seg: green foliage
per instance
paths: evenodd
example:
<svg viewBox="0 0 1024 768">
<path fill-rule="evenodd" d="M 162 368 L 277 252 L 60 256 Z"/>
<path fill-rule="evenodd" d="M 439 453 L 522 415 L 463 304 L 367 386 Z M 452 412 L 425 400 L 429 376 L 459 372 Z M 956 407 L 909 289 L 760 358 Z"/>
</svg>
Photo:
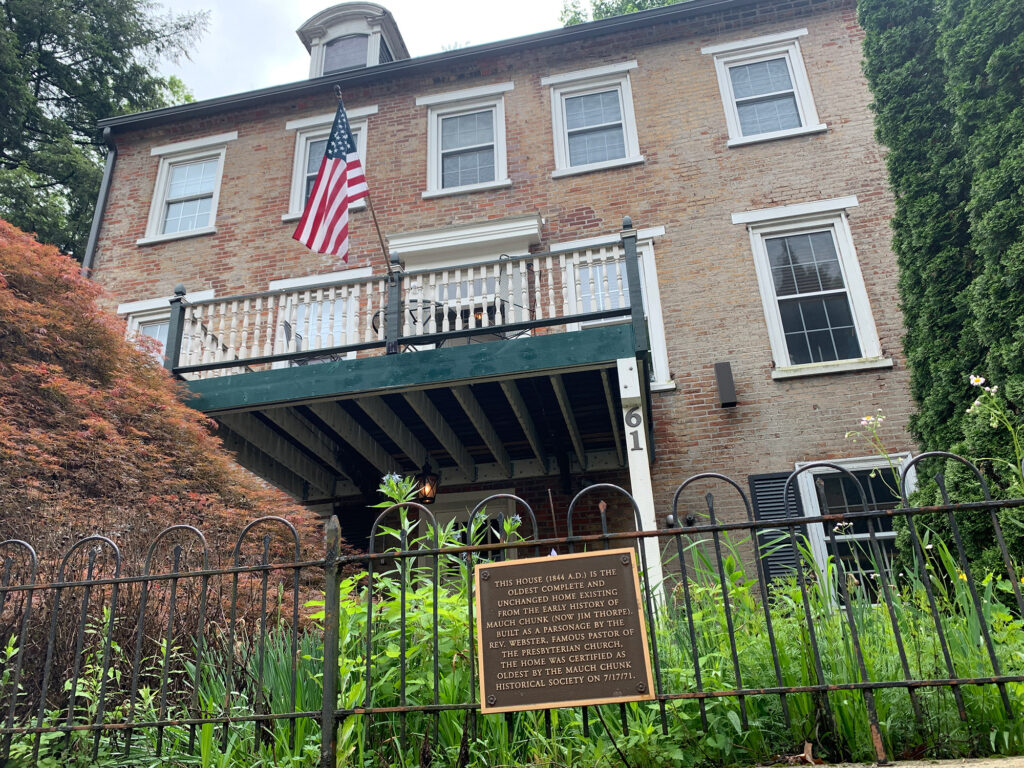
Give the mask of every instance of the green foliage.
<svg viewBox="0 0 1024 768">
<path fill-rule="evenodd" d="M 549 739 L 543 711 L 490 716 L 457 710 L 348 716 L 338 724 L 338 768 L 390 766 L 590 766 L 625 763 L 636 768 L 755 765 L 802 752 L 809 741 L 817 759 L 874 761 L 875 754 L 863 696 L 859 690 L 787 694 L 791 725 L 786 725 L 778 695 L 748 695 L 743 698 L 716 697 L 705 700 L 706 728 L 697 700 L 679 700 L 668 703 L 668 734 L 663 733 L 657 704 L 627 704 L 628 733 L 622 736 L 618 706 L 590 708 L 590 733 L 585 736 L 580 709 L 552 710 Z M 722 536 L 724 579 L 709 540 L 682 538 L 689 573 L 690 613 L 685 612 L 682 581 L 670 583 L 668 597 L 654 616 L 664 689 L 671 692 L 698 690 L 694 661 L 699 661 L 703 690 L 812 686 L 819 684 L 805 610 L 809 611 L 825 679 L 830 684 L 857 683 L 862 679 L 834 562 L 819 570 L 808 548 L 802 552 L 809 585 L 807 608 L 795 579 L 772 585 L 768 604 L 782 672 L 776 677 L 761 594 L 741 555 L 751 543 Z M 403 591 L 398 567 L 379 576 L 371 592 L 362 573 L 349 576 L 340 585 L 339 707 L 418 705 L 474 701 L 474 630 L 467 612 L 467 591 L 473 563 L 458 555 L 442 556 L 436 591 L 430 568 L 417 564 Z M 927 563 L 892 578 L 893 614 L 875 600 L 876 590 L 847 577 L 848 598 L 870 680 L 902 680 L 906 675 L 893 649 L 897 624 L 913 678 L 946 679 L 948 675 L 921 574 L 927 574 L 956 675 L 990 678 L 993 666 L 979 637 L 981 625 L 988 627 L 1003 674 L 1014 674 L 1024 657 L 1024 623 L 996 598 L 1010 589 L 1005 579 L 992 573 L 979 580 L 980 613 L 950 550 L 925 532 Z M 945 757 L 1024 753 L 1024 722 L 1007 716 L 995 686 L 961 686 L 967 719 L 962 722 L 949 689 L 929 687 L 915 689 L 922 717 L 917 721 L 907 689 L 885 688 L 874 691 L 883 742 L 890 758 L 905 756 Z M 229 727 L 201 726 L 190 752 L 188 727 L 168 726 L 163 733 L 164 758 L 156 757 L 155 728 L 135 731 L 131 765 L 199 765 L 210 768 L 303 767 L 319 766 L 320 726 L 315 718 L 297 719 L 293 748 L 289 721 L 274 720 L 264 729 L 243 722 Z M 291 628 L 279 622 L 268 637 L 261 679 L 256 638 L 241 638 L 232 649 L 214 642 L 200 676 L 199 697 L 202 709 L 210 717 L 251 715 L 260 697 L 265 712 L 291 712 Z M 123 765 L 123 745 L 102 739 L 99 761 L 91 763 L 92 736 L 77 731 L 65 747 L 62 734 L 44 735 L 43 765 Z M 323 631 L 316 627 L 302 636 L 297 660 L 297 711 L 318 712 L 322 688 Z M 151 674 L 137 705 L 137 719 L 152 720 L 157 713 Z M 366 616 L 372 601 L 374 619 L 370 640 L 371 692 L 366 688 Z M 83 692 L 95 691 L 99 666 L 85 664 Z M 1024 703 L 1024 684 L 1008 684 L 1007 692 L 1017 712 Z M 123 723 L 125 702 L 115 696 L 106 721 Z M 236 672 L 233 682 L 225 679 L 226 654 L 234 653 Z M 443 542 L 455 544 L 455 528 L 449 524 L 436 533 Z M 14 755 L 28 755 L 32 737 L 17 738 Z M 727 600 L 734 628 L 735 662 L 725 612 Z M 67 711 L 54 709 L 46 722 L 62 723 Z M 186 716 L 178 697 L 170 719 Z M 195 667 L 186 662 L 183 680 L 192 681 Z M 84 706 L 79 714 L 83 722 L 95 711 Z M 438 632 L 436 653 L 433 636 L 435 606 Z M 434 688 L 435 663 L 441 684 Z M 162 656 L 147 666 L 159 669 Z M 406 678 L 404 703 L 400 680 Z"/>
<path fill-rule="evenodd" d="M 580 0 L 564 0 L 560 15 L 560 20 L 564 26 L 570 26 L 587 22 L 674 4 L 688 0 L 590 0 L 590 6 L 587 10 Z"/>
<path fill-rule="evenodd" d="M 0 0 L 0 216 L 81 259 L 102 174 L 101 161 L 104 153 L 97 121 L 114 115 L 165 106 L 192 99 L 179 79 L 156 75 L 155 66 L 160 59 L 174 59 L 185 54 L 206 25 L 206 14 L 161 15 L 158 6 L 148 0 Z"/>
<path fill-rule="evenodd" d="M 859 20 L 865 31 L 865 69 L 873 94 L 878 139 L 887 146 L 890 183 L 896 195 L 893 246 L 900 265 L 900 289 L 907 332 L 904 343 L 911 374 L 911 388 L 920 408 L 911 423 L 913 432 L 927 449 L 952 449 L 972 429 L 965 423 L 965 410 L 973 397 L 966 383 L 968 375 L 979 371 L 1003 382 L 1007 398 L 1016 410 L 1024 403 L 1024 243 L 1024 6 L 1016 0 L 864 0 L 858 3 Z M 993 456 L 997 448 L 994 443 L 974 455 Z"/>
</svg>

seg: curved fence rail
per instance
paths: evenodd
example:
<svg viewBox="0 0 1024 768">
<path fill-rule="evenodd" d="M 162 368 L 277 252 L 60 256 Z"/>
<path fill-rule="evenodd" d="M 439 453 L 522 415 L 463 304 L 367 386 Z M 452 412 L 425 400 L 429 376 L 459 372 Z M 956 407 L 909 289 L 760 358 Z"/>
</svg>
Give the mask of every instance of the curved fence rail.
<svg viewBox="0 0 1024 768">
<path fill-rule="evenodd" d="M 1024 750 L 1024 606 L 1014 554 L 1024 499 L 992 500 L 981 472 L 950 454 L 923 454 L 881 482 L 893 484 L 883 500 L 877 483 L 830 463 L 809 464 L 783 481 L 780 514 L 768 515 L 740 484 L 719 473 L 697 474 L 680 484 L 658 530 L 638 531 L 639 512 L 633 496 L 616 485 L 593 485 L 572 500 L 563 520 L 568 537 L 543 537 L 529 503 L 507 494 L 488 497 L 451 524 L 435 525 L 429 507 L 398 505 L 379 513 L 368 553 L 344 554 L 338 520 L 328 521 L 323 558 L 303 561 L 295 528 L 279 518 L 259 518 L 244 528 L 226 564 L 217 566 L 199 529 L 174 525 L 156 537 L 143 564 L 124 564 L 115 543 L 99 535 L 80 540 L 50 567 L 23 541 L 0 541 L 0 763 L 22 766 L 83 755 L 158 760 L 246 765 L 243 756 L 298 765 L 475 764 L 483 747 L 520 762 L 559 752 L 568 765 L 599 742 L 632 766 L 644 749 L 692 749 L 711 761 L 757 760 L 803 750 L 805 742 L 830 759 L 886 760 L 909 754 Z M 473 567 L 480 562 L 636 546 L 655 691 L 651 702 L 489 715 L 479 713 Z M 943 505 L 910 507 L 905 488 L 908 472 L 951 462 L 977 481 L 974 500 L 951 502 L 942 472 L 935 475 Z M 794 489 L 809 482 L 822 514 L 801 515 Z M 646 539 L 658 541 L 665 581 L 650 582 Z"/>
</svg>

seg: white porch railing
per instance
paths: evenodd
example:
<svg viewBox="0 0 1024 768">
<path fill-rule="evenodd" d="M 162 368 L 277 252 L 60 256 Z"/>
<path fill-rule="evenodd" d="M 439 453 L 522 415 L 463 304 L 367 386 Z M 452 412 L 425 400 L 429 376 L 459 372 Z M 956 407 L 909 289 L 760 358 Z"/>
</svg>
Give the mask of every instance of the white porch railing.
<svg viewBox="0 0 1024 768">
<path fill-rule="evenodd" d="M 628 308 L 628 286 L 621 244 L 567 252 L 557 252 L 501 259 L 484 263 L 411 271 L 404 275 L 404 311 L 402 317 L 402 336 L 404 341 L 414 344 L 416 337 L 456 334 L 471 338 L 479 331 L 491 330 L 496 334 L 515 336 L 531 332 L 530 326 L 550 332 L 559 329 L 558 319 Z"/>
<path fill-rule="evenodd" d="M 396 350 L 409 351 L 447 344 L 574 330 L 586 322 L 628 316 L 629 298 L 627 272 L 622 243 L 607 246 L 498 259 L 490 262 L 401 272 L 396 282 L 400 295 L 398 322 L 389 334 L 386 320 L 389 288 L 387 275 L 304 288 L 284 289 L 189 303 L 184 301 L 180 352 L 175 369 L 187 378 L 206 378 L 311 362 L 379 354 L 386 341 L 395 341 Z"/>
<path fill-rule="evenodd" d="M 205 378 L 262 369 L 274 364 L 271 358 L 280 357 L 282 363 L 302 353 L 383 342 L 383 327 L 373 318 L 382 316 L 386 300 L 385 279 L 383 276 L 307 288 L 286 289 L 186 304 L 184 310 L 184 324 L 178 368 L 236 361 L 243 364 L 187 373 L 187 378 Z"/>
</svg>

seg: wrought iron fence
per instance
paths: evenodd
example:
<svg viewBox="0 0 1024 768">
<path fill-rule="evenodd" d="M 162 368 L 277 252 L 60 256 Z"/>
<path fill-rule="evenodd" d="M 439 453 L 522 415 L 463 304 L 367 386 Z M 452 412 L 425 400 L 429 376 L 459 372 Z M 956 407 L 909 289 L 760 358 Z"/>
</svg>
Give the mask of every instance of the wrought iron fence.
<svg viewBox="0 0 1024 768">
<path fill-rule="evenodd" d="M 31 764 L 69 749 L 107 755 L 195 756 L 241 744 L 304 756 L 308 764 L 347 765 L 362 755 L 418 754 L 421 763 L 469 765 L 474 741 L 504 730 L 549 737 L 570 731 L 579 739 L 607 738 L 628 764 L 619 742 L 639 726 L 686 739 L 713 739 L 731 723 L 733 739 L 756 738 L 762 751 L 776 753 L 812 740 L 833 757 L 858 757 L 855 731 L 878 761 L 896 757 L 907 744 L 932 744 L 955 728 L 1006 752 L 1020 749 L 1024 666 L 1022 583 L 1003 529 L 1024 499 L 992 500 L 982 472 L 958 456 L 929 452 L 906 462 L 889 479 L 900 504 L 882 505 L 860 478 L 834 463 L 809 464 L 783 481 L 784 516 L 763 517 L 740 484 L 721 474 L 697 474 L 680 485 L 659 529 L 641 531 L 636 501 L 621 487 L 599 484 L 582 490 L 566 509 L 567 537 L 539 538 L 534 510 L 521 498 L 505 495 L 486 497 L 462 520 L 438 527 L 428 507 L 396 504 L 376 518 L 366 553 L 345 553 L 337 520 L 328 521 L 324 557 L 303 561 L 296 530 L 282 518 L 260 517 L 242 530 L 227 566 L 214 567 L 203 534 L 191 525 L 172 525 L 157 537 L 139 569 L 123 562 L 115 540 L 95 534 L 75 543 L 51 569 L 24 540 L 0 542 L 0 756 L 5 764 Z M 472 566 L 491 559 L 532 557 L 622 546 L 637 547 L 655 691 L 651 702 L 578 708 L 556 719 L 551 711 L 483 716 L 479 711 Z M 976 481 L 977 499 L 953 504 L 938 474 L 943 505 L 913 508 L 906 497 L 907 475 L 927 462 L 950 462 Z M 794 490 L 804 475 L 816 477 L 821 515 L 798 515 Z M 856 497 L 834 512 L 822 477 L 840 478 Z M 648 567 L 649 540 L 661 551 L 665 580 L 652 584 Z M 993 544 L 999 567 L 972 554 L 978 540 Z M 614 507 L 636 523 L 627 531 L 608 530 Z M 1004 746 L 990 736 L 1005 723 Z M 621 732 L 606 719 L 616 709 Z"/>
</svg>

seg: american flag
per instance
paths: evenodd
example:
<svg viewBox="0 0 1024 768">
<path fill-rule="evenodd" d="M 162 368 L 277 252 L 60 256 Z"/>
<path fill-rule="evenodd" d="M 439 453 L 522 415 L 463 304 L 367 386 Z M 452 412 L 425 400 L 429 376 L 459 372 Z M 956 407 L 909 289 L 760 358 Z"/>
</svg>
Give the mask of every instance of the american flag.
<svg viewBox="0 0 1024 768">
<path fill-rule="evenodd" d="M 349 205 L 369 194 L 364 173 L 343 105 L 339 98 L 338 108 L 321 165 L 301 219 L 292 237 L 314 251 L 340 256 L 343 261 L 348 262 L 349 239 L 348 232 Z"/>
</svg>

